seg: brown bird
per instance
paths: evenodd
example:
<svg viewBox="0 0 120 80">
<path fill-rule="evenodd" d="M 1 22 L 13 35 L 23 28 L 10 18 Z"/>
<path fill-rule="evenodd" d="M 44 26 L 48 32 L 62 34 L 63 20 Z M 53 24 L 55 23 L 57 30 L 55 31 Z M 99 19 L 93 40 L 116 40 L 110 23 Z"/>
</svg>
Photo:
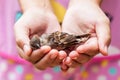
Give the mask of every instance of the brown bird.
<svg viewBox="0 0 120 80">
<path fill-rule="evenodd" d="M 82 44 L 88 40 L 90 36 L 90 34 L 75 35 L 71 34 L 70 34 L 63 32 L 55 31 L 57 32 L 54 32 L 50 34 L 43 34 L 43 35 L 39 37 L 38 35 L 35 35 L 31 38 L 30 43 L 32 49 L 34 50 L 39 48 L 44 45 L 48 45 L 49 46 L 53 49 L 61 50 L 70 51 L 72 49 L 73 49 L 78 45 Z"/>
</svg>

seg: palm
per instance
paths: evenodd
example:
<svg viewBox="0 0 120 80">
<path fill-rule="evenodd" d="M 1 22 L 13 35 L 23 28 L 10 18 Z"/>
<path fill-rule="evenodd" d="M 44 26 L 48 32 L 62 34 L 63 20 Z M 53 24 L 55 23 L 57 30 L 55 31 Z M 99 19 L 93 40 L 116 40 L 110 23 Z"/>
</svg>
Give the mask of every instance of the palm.
<svg viewBox="0 0 120 80">
<path fill-rule="evenodd" d="M 59 31 L 60 29 L 60 27 L 55 16 L 52 12 L 48 11 L 45 13 L 43 12 L 45 11 L 40 10 L 42 11 L 34 11 L 29 13 L 29 12 L 24 13 L 24 14 L 21 19 L 23 19 L 26 26 L 25 25 L 25 30 L 26 28 L 30 36 L 31 35 L 37 34 L 41 35 L 43 33 L 50 33 L 55 31 Z"/>
<path fill-rule="evenodd" d="M 84 12 L 85 12 L 84 14 L 82 10 L 84 10 L 79 8 L 78 9 L 75 7 L 73 8 L 68 9 L 67 13 L 66 14 L 65 18 L 63 22 L 63 26 L 62 29 L 64 32 L 80 35 L 86 33 L 90 33 L 91 35 L 91 37 L 89 39 L 84 45 L 91 44 L 94 42 L 94 46 L 98 47 L 97 46 L 98 44 L 97 41 L 96 30 L 95 29 L 96 21 L 97 17 L 96 17 L 98 14 L 99 13 L 95 12 L 95 10 L 88 11 L 88 9 L 86 12 L 86 8 Z M 96 13 L 97 15 L 95 15 Z M 73 15 L 75 16 L 72 16 Z"/>
<path fill-rule="evenodd" d="M 63 58 L 66 56 L 66 53 L 64 57 L 64 54 L 63 52 L 62 52 L 58 54 L 58 51 L 50 48 L 50 46 L 42 46 L 41 48 L 34 51 L 32 51 L 31 47 L 30 49 L 30 45 L 29 42 L 31 37 L 36 34 L 41 35 L 45 33 L 49 33 L 57 31 L 60 31 L 60 26 L 55 16 L 52 11 L 50 11 L 45 9 L 41 10 L 43 9 L 37 9 L 37 11 L 35 7 L 35 9 L 28 10 L 25 12 L 24 13 L 20 19 L 16 22 L 15 27 L 15 33 L 17 45 L 18 51 L 21 57 L 31 62 L 35 64 L 33 65 L 39 69 L 44 69 L 51 66 L 55 66 L 59 64 Z M 59 59 L 59 56 L 60 58 L 62 53 L 62 59 Z M 48 63 L 50 64 L 45 64 Z"/>
<path fill-rule="evenodd" d="M 64 63 L 68 64 L 71 63 L 73 64 L 67 66 L 72 67 L 78 66 L 87 62 L 94 56 L 98 53 L 99 49 L 99 45 L 101 49 L 102 48 L 99 44 L 98 41 L 100 38 L 98 37 L 101 37 L 100 30 L 101 32 L 100 28 L 98 31 L 97 27 L 102 27 L 97 25 L 99 25 L 103 23 L 103 24 L 107 22 L 105 21 L 108 21 L 107 17 L 105 15 L 99 7 L 95 5 L 84 5 L 80 4 L 82 5 L 76 5 L 72 6 L 69 8 L 68 9 L 64 18 L 63 24 L 62 27 L 62 31 L 64 32 L 80 35 L 86 33 L 90 33 L 91 35 L 91 37 L 84 43 L 86 44 L 81 45 L 76 48 L 76 50 L 72 50 L 74 51 L 69 54 L 70 59 L 65 61 L 68 61 Z M 107 30 L 107 28 L 109 33 L 109 29 L 107 27 L 106 31 Z M 98 34 L 99 32 L 99 36 Z M 100 41 L 102 41 L 101 39 Z"/>
</svg>

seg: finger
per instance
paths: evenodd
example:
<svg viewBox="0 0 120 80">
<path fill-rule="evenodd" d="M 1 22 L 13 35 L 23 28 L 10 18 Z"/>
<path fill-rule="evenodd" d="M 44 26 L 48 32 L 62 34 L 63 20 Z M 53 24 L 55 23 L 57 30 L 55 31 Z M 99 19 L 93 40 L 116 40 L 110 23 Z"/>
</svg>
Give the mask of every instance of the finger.
<svg viewBox="0 0 120 80">
<path fill-rule="evenodd" d="M 21 48 L 17 46 L 17 50 L 19 55 L 20 55 L 20 57 L 28 61 L 30 58 L 29 56 L 25 55 L 25 54 Z"/>
<path fill-rule="evenodd" d="M 57 65 L 61 65 L 63 61 L 63 58 L 64 60 L 67 56 L 67 55 L 65 51 L 59 51 L 59 53 L 57 57 L 53 62 L 52 64 L 54 65 L 52 67 Z"/>
<path fill-rule="evenodd" d="M 79 65 L 80 64 L 75 61 L 72 61 L 74 60 L 69 57 L 67 57 L 65 61 L 65 64 L 69 67 L 75 67 Z"/>
<path fill-rule="evenodd" d="M 77 67 L 81 65 L 81 63 L 79 63 L 69 57 L 67 57 L 65 61 L 65 64 L 69 67 L 73 68 Z"/>
<path fill-rule="evenodd" d="M 22 49 L 20 47 L 16 46 L 17 50 L 18 53 L 21 58 L 24 58 L 24 54 L 23 56 L 24 53 Z"/>
<path fill-rule="evenodd" d="M 67 65 L 63 64 L 60 66 L 60 67 L 63 72 L 66 72 L 69 68 Z"/>
<path fill-rule="evenodd" d="M 91 56 L 86 55 L 86 53 L 83 53 L 79 54 L 78 52 L 74 51 L 73 51 L 69 54 L 70 58 L 75 62 L 73 64 L 79 65 L 83 64 L 87 62 L 91 59 Z"/>
<path fill-rule="evenodd" d="M 35 64 L 35 67 L 41 70 L 47 69 L 46 68 L 51 66 L 53 61 L 55 60 L 58 55 L 58 51 L 54 49 L 53 49 L 40 60 Z"/>
<path fill-rule="evenodd" d="M 62 60 L 66 58 L 67 57 L 67 53 L 64 51 L 59 51 L 59 60 Z"/>
<path fill-rule="evenodd" d="M 62 64 L 60 66 L 61 70 L 64 72 L 68 71 L 69 67 L 66 65 L 66 61 L 67 57 L 62 61 Z"/>
<path fill-rule="evenodd" d="M 17 21 L 14 27 L 15 35 L 17 45 L 22 49 L 24 49 L 22 50 L 26 53 L 24 54 L 30 54 L 31 53 L 31 49 L 29 45 L 29 40 L 30 42 L 29 35 L 29 31 L 25 26 L 23 22 L 24 21 L 19 20 L 18 23 Z"/>
<path fill-rule="evenodd" d="M 77 62 L 80 64 L 84 64 L 88 62 L 92 57 L 93 59 L 93 56 L 89 56 L 84 53 L 80 54 L 78 54 L 80 55 L 73 60 Z"/>
<path fill-rule="evenodd" d="M 49 46 L 42 46 L 41 48 L 33 51 L 31 55 L 29 60 L 27 60 L 33 63 L 33 64 L 37 62 L 43 58 L 51 49 Z"/>
<path fill-rule="evenodd" d="M 109 20 L 104 21 L 106 22 L 101 22 L 97 24 L 96 25 L 96 31 L 98 39 L 99 48 L 100 52 L 104 55 L 108 55 L 108 51 L 107 50 L 111 40 L 110 28 L 110 24 Z"/>
<path fill-rule="evenodd" d="M 69 57 L 72 59 L 77 59 L 75 58 L 79 57 L 79 53 L 76 51 L 72 51 L 69 53 Z"/>
<path fill-rule="evenodd" d="M 72 60 L 71 63 L 67 64 L 67 66 L 69 66 L 71 68 L 76 68 L 82 66 L 82 64 L 77 62 L 74 60 Z"/>
<path fill-rule="evenodd" d="M 85 44 L 79 46 L 76 50 L 79 54 L 82 53 L 86 53 L 86 55 L 91 56 L 92 56 L 96 55 L 99 51 L 97 39 L 96 37 L 92 37 L 94 38 L 90 38 Z"/>
</svg>

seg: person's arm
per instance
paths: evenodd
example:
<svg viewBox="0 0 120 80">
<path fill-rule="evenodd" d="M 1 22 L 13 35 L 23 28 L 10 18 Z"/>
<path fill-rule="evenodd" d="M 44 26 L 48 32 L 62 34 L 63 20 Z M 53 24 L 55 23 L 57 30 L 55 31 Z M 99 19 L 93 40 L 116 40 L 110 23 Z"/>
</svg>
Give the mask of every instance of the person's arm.
<svg viewBox="0 0 120 80">
<path fill-rule="evenodd" d="M 19 0 L 20 6 L 23 12 L 31 8 L 45 8 L 49 10 L 52 10 L 51 3 L 50 5 L 50 0 Z M 28 3 L 29 3 L 29 4 L 28 5 Z"/>
<path fill-rule="evenodd" d="M 84 3 L 88 2 L 87 3 L 91 2 L 96 4 L 99 5 L 101 4 L 103 0 L 70 0 L 70 4 L 69 2 L 70 6 L 71 4 L 74 5 L 72 4 L 77 3 L 86 2 Z"/>
</svg>

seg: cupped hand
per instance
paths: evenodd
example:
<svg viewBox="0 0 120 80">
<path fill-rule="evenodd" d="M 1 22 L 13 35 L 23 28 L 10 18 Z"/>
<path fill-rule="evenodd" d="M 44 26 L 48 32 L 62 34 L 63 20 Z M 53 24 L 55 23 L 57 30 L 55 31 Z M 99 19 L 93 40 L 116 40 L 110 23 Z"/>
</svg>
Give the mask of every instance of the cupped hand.
<svg viewBox="0 0 120 80">
<path fill-rule="evenodd" d="M 53 49 L 52 50 L 50 46 L 44 46 L 39 49 L 32 51 L 31 47 L 30 49 L 30 43 L 29 45 L 30 39 L 31 37 L 36 34 L 40 36 L 45 33 L 51 33 L 56 31 L 60 31 L 61 29 L 56 17 L 52 11 L 50 10 L 48 10 L 43 8 L 39 9 L 41 8 L 31 8 L 26 11 L 25 11 L 21 17 L 15 24 L 14 31 L 15 29 L 15 37 L 17 45 L 18 52 L 21 57 L 29 61 L 34 64 L 34 66 L 38 68 L 39 69 L 46 69 L 48 67 L 53 67 L 61 63 L 61 62 L 64 57 L 66 57 L 66 55 L 63 51 L 59 52 L 57 50 Z"/>
<path fill-rule="evenodd" d="M 81 2 L 78 1 L 78 2 L 71 4 L 68 9 L 64 18 L 62 27 L 62 31 L 65 32 L 73 34 L 81 35 L 82 34 L 87 33 L 91 34 L 90 38 L 83 44 L 78 46 L 76 49 L 70 52 L 68 57 L 64 60 L 64 65 L 61 67 L 65 69 L 65 68 L 70 67 L 76 67 L 82 65 L 86 63 L 97 54 L 100 52 L 101 53 L 104 55 L 107 55 L 107 50 L 110 43 L 110 37 L 111 39 L 110 32 L 110 24 L 109 20 L 101 9 L 99 5 L 88 1 L 86 2 L 83 1 Z M 66 67 L 64 66 L 68 66 Z"/>
</svg>

